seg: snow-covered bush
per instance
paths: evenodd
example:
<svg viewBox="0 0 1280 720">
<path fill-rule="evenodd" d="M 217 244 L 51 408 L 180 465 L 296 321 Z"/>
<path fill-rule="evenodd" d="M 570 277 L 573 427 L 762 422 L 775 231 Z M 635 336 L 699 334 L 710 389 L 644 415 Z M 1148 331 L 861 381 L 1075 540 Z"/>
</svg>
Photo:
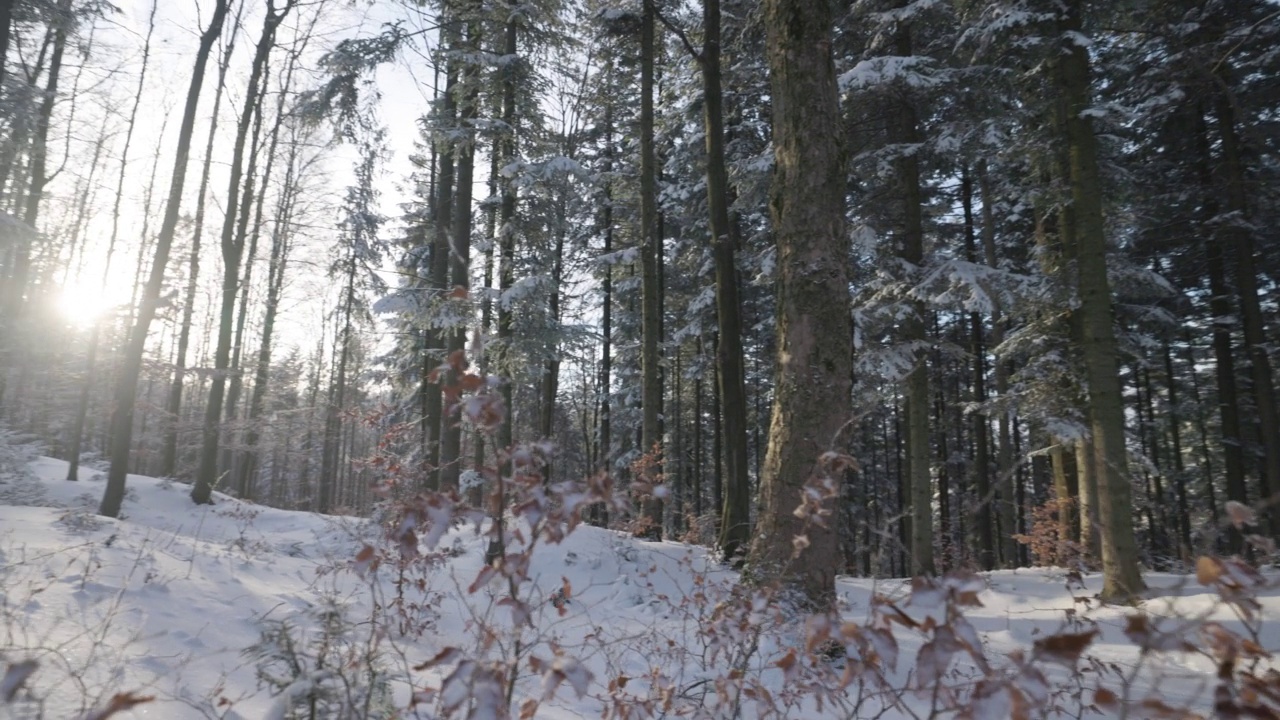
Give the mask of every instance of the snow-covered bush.
<svg viewBox="0 0 1280 720">
<path fill-rule="evenodd" d="M 260 686 L 269 690 L 275 699 L 266 717 L 270 720 L 381 720 L 400 717 L 392 701 L 390 665 L 384 656 L 379 637 L 368 624 L 355 621 L 345 603 L 334 595 L 324 595 L 297 620 L 286 618 L 263 618 L 260 640 L 244 651 L 244 656 L 255 665 Z"/>
</svg>

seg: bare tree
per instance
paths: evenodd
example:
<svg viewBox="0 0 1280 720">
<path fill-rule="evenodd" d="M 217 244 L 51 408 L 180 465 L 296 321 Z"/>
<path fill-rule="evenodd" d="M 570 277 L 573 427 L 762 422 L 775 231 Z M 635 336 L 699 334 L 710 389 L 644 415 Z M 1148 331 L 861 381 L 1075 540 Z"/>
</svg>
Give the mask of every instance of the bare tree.
<svg viewBox="0 0 1280 720">
<path fill-rule="evenodd" d="M 166 268 L 177 225 L 199 98 L 210 53 L 221 31 L 229 6 L 229 0 L 215 0 L 213 15 L 201 36 L 184 108 L 176 149 L 170 189 L 150 274 L 122 362 L 115 398 L 115 407 L 111 421 L 110 466 L 107 484 L 99 510 L 100 514 L 117 518 L 123 501 L 133 429 L 133 416 L 147 335 L 158 305 Z"/>
</svg>

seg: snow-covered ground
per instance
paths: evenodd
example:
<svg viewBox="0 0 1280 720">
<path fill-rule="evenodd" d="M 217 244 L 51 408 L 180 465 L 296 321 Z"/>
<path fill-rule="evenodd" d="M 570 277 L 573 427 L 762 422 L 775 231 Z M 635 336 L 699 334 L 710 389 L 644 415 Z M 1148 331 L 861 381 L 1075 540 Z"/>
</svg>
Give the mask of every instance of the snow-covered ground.
<svg viewBox="0 0 1280 720">
<path fill-rule="evenodd" d="M 155 698 L 114 717 L 185 718 L 286 718 L 284 696 L 301 696 L 316 684 L 342 682 L 366 685 L 349 691 L 374 718 L 381 706 L 407 707 L 412 692 L 439 688 L 446 676 L 458 681 L 456 656 L 478 659 L 466 684 L 418 695 L 423 718 L 450 702 L 449 692 L 483 693 L 485 661 L 520 656 L 522 673 L 513 696 L 542 700 L 545 688 L 563 682 L 537 710 L 537 718 L 599 717 L 611 699 L 649 700 L 706 717 L 730 717 L 732 710 L 716 692 L 735 664 L 775 693 L 779 717 L 819 716 L 812 698 L 787 700 L 782 678 L 795 679 L 786 660 L 790 646 L 804 643 L 799 628 L 772 629 L 771 608 L 755 608 L 748 623 L 725 623 L 735 576 L 715 564 L 701 549 L 674 543 L 641 542 L 616 532 L 581 526 L 562 543 L 537 549 L 526 590 L 537 632 L 525 631 L 519 648 L 512 643 L 510 605 L 499 604 L 506 586 L 467 592 L 482 567 L 486 540 L 464 526 L 446 536 L 435 568 L 406 577 L 405 593 L 396 595 L 397 572 L 389 564 L 363 577 L 352 568 L 365 543 L 377 543 L 378 528 L 368 521 L 265 508 L 218 495 L 213 506 L 194 506 L 184 484 L 132 475 L 121 521 L 94 515 L 104 485 L 101 473 L 84 470 L 79 483 L 65 482 L 65 462 L 39 457 L 23 471 L 0 478 L 0 671 L 30 659 L 38 663 L 16 705 L 0 703 L 1 717 L 75 718 L 124 691 Z M 1174 705 L 1208 706 L 1216 667 L 1210 659 L 1185 653 L 1140 654 L 1125 631 L 1128 616 L 1141 612 L 1183 623 L 1208 616 L 1240 629 L 1232 610 L 1193 578 L 1152 573 L 1146 580 L 1154 589 L 1140 609 L 1101 607 L 1088 599 L 1100 584 L 1094 575 L 1072 589 L 1062 571 L 1026 570 L 986 574 L 979 607 L 962 608 L 993 667 L 1011 667 L 1010 652 L 1032 653 L 1037 641 L 1064 632 L 1101 631 L 1086 650 L 1076 681 Z M 904 582 L 841 578 L 838 585 L 845 620 L 871 627 L 875 594 L 903 598 L 911 589 Z M 917 662 L 926 634 L 895 623 L 899 660 L 890 682 L 914 688 L 930 669 Z M 950 683 L 977 676 L 979 662 L 960 651 L 948 663 Z M 1049 661 L 1043 671 L 1068 701 L 1073 674 Z M 930 686 L 911 692 L 904 702 L 926 711 L 938 697 Z M 1264 619 L 1280 613 L 1280 592 L 1267 588 L 1259 599 Z M 859 709 L 824 707 L 823 717 L 860 717 L 877 705 L 873 698 Z M 976 717 L 1010 716 L 1008 697 L 1000 696 Z M 1280 625 L 1263 622 L 1261 645 L 1280 648 Z M 361 679 L 360 659 L 376 657 L 382 676 Z M 758 716 L 766 705 L 744 702 L 744 717 Z M 1130 716 L 1158 716 L 1153 705 L 1131 711 Z M 385 619 L 382 631 L 369 633 L 374 616 Z M 1092 689 L 1079 692 L 1085 705 L 1095 700 Z M 320 627 L 341 615 L 327 636 Z M 474 718 L 494 717 L 479 706 Z M 861 683 L 841 691 L 852 697 Z"/>
</svg>

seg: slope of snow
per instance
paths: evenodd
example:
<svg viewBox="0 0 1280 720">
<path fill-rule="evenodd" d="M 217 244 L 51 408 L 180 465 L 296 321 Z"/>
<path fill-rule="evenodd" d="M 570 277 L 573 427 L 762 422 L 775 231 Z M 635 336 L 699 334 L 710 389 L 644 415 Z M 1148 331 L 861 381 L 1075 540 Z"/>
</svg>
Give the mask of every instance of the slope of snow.
<svg viewBox="0 0 1280 720">
<path fill-rule="evenodd" d="M 465 526 L 448 533 L 436 566 L 405 597 L 417 604 L 404 612 L 427 629 L 419 635 L 394 629 L 366 635 L 369 618 L 395 604 L 396 572 L 386 567 L 367 577 L 352 571 L 356 554 L 380 532 L 370 521 L 264 508 L 218 495 L 213 506 L 194 506 L 183 484 L 132 475 L 121 521 L 94 516 L 103 476 L 86 470 L 80 483 L 65 482 L 63 461 L 38 457 L 25 477 L 0 478 L 0 502 L 24 503 L 0 506 L 0 669 L 29 658 L 40 664 L 27 686 L 42 705 L 0 705 L 0 717 L 76 717 L 127 690 L 156 698 L 115 717 L 194 718 L 287 718 L 288 698 L 334 678 L 333 668 L 305 668 L 284 679 L 265 659 L 281 642 L 262 644 L 263 631 L 286 623 L 304 638 L 317 639 L 317 611 L 341 606 L 357 640 L 382 653 L 389 672 L 380 701 L 404 709 L 413 692 L 431 688 L 422 707 L 447 700 L 455 667 L 448 662 L 413 670 L 450 647 L 482 661 L 510 655 L 513 606 L 500 602 L 506 587 L 494 585 L 467 592 L 482 568 L 486 540 Z M 717 566 L 702 549 L 674 543 L 642 542 L 608 530 L 581 526 L 561 543 L 537 549 L 525 597 L 536 637 L 520 647 L 523 671 L 515 696 L 548 699 L 538 708 L 537 718 L 600 717 L 610 683 L 669 684 L 672 698 L 704 697 L 733 662 L 780 688 L 790 646 L 803 641 L 798 630 L 763 634 L 749 655 L 735 648 L 732 628 L 713 638 L 708 635 L 734 586 L 734 574 Z M 1208 703 L 1216 667 L 1210 659 L 1183 654 L 1141 657 L 1123 630 L 1131 608 L 1098 607 L 1091 599 L 1101 580 L 1089 575 L 1072 590 L 1063 573 L 1043 569 L 989 573 L 978 606 L 964 613 L 993 662 L 1059 631 L 1097 628 L 1086 672 L 1115 675 L 1116 688 L 1132 677 L 1137 699 L 1153 694 L 1171 705 Z M 1215 595 L 1184 576 L 1150 574 L 1146 614 L 1214 618 L 1236 628 L 1240 623 Z M 902 598 L 910 589 L 903 581 L 839 580 L 843 616 L 857 623 L 871 617 L 876 594 Z M 899 632 L 900 662 L 892 677 L 905 686 L 915 681 L 923 636 Z M 1280 600 L 1272 589 L 1261 601 L 1264 617 L 1280 612 Z M 1268 622 L 1261 638 L 1264 647 L 1280 647 L 1280 631 Z M 724 717 L 729 711 L 706 696 L 703 717 Z M 479 664 L 465 689 L 475 699 L 483 681 Z M 952 677 L 977 673 L 957 656 Z M 544 672 L 527 671 L 529 655 L 539 656 Z M 926 710 L 932 699 L 924 691 L 911 699 Z M 817 717 L 816 706 L 799 700 L 796 706 Z M 496 630 L 487 640 L 476 629 L 482 625 Z M 756 608 L 762 623 L 772 609 Z"/>
</svg>

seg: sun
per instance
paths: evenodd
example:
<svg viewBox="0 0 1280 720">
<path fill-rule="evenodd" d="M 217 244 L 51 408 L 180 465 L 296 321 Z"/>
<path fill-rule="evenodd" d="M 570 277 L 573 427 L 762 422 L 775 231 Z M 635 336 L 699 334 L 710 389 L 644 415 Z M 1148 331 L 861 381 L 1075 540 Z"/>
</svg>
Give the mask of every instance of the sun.
<svg viewBox="0 0 1280 720">
<path fill-rule="evenodd" d="M 91 284 L 75 283 L 64 286 L 59 293 L 56 302 L 57 311 L 68 323 L 77 328 L 86 329 L 91 327 L 107 314 L 112 307 L 117 304 L 108 292 Z"/>
</svg>

